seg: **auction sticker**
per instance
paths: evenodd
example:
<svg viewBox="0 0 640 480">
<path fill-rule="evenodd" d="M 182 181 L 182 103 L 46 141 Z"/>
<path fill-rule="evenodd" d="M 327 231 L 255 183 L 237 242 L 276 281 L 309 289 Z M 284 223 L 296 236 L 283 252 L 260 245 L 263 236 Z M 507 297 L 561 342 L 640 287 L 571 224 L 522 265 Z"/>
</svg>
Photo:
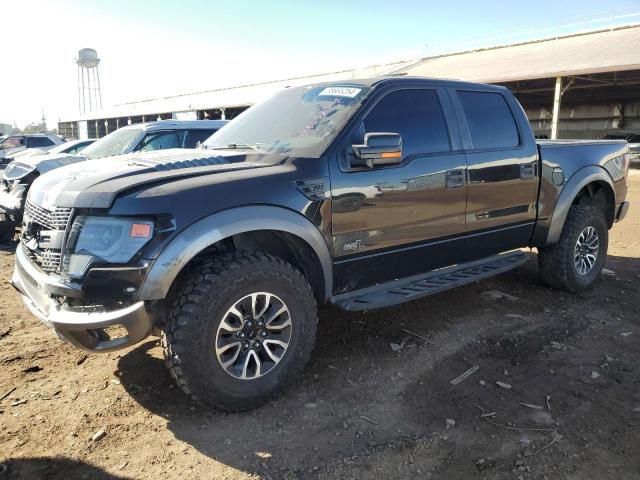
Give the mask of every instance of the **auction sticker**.
<svg viewBox="0 0 640 480">
<path fill-rule="evenodd" d="M 334 96 L 342 97 L 355 98 L 362 90 L 361 88 L 351 87 L 343 87 L 338 86 L 334 87 L 328 87 L 324 89 L 320 92 L 319 96 Z"/>
</svg>

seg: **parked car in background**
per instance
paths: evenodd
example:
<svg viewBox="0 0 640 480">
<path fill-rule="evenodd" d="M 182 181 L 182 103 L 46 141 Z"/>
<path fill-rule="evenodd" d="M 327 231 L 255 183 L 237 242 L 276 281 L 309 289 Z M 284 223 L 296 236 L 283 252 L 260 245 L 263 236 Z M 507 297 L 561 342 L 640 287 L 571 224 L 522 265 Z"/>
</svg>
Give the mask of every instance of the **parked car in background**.
<svg viewBox="0 0 640 480">
<path fill-rule="evenodd" d="M 0 142 L 0 159 L 10 157 L 19 152 L 28 149 L 36 148 L 45 151 L 49 150 L 57 145 L 64 143 L 64 139 L 63 138 L 53 134 L 28 134 L 26 135 L 11 135 Z"/>
<path fill-rule="evenodd" d="M 260 406 L 297 380 L 309 359 L 316 338 L 317 304 L 332 303 L 337 309 L 366 311 L 398 304 L 471 283 L 522 265 L 528 259 L 520 248 L 536 248 L 542 279 L 553 287 L 577 293 L 596 282 L 606 261 L 609 230 L 627 214 L 628 144 L 622 141 L 536 141 L 526 115 L 511 92 L 503 87 L 424 78 L 381 77 L 365 80 L 292 87 L 247 110 L 205 142 L 203 149 L 137 153 L 114 159 L 106 169 L 96 161 L 59 169 L 36 179 L 28 195 L 13 281 L 28 308 L 63 339 L 90 352 L 106 352 L 128 347 L 160 331 L 166 364 L 181 390 L 214 409 L 241 410 Z"/>
<path fill-rule="evenodd" d="M 193 121 L 164 120 L 160 121 L 128 126 L 121 128 L 96 141 L 77 154 L 64 153 L 18 158 L 7 165 L 0 173 L 0 239 L 12 237 L 16 228 L 20 226 L 26 193 L 35 179 L 45 172 L 70 164 L 141 151 L 194 148 L 204 141 L 229 121 L 223 120 L 203 120 Z"/>
<path fill-rule="evenodd" d="M 73 155 L 77 154 L 96 141 L 96 139 L 84 139 L 80 140 L 71 140 L 56 146 L 47 151 L 40 148 L 36 148 L 26 149 L 18 152 L 9 157 L 0 160 L 0 169 L 4 169 L 8 163 L 14 160 L 41 155 L 53 155 L 63 153 Z"/>
<path fill-rule="evenodd" d="M 640 164 L 640 133 L 627 133 L 623 134 L 611 134 L 605 135 L 604 139 L 623 139 L 627 141 L 629 145 L 629 149 L 630 161 L 633 164 Z"/>
</svg>

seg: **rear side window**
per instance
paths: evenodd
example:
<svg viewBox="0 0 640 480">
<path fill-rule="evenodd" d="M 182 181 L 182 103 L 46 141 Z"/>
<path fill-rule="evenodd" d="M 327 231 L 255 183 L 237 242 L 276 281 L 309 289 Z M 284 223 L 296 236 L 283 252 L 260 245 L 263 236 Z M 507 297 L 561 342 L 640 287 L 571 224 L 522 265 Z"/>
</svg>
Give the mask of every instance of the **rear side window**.
<svg viewBox="0 0 640 480">
<path fill-rule="evenodd" d="M 458 91 L 458 95 L 463 107 L 469 128 L 472 142 L 474 149 L 495 149 L 517 147 L 520 143 L 519 134 L 511 111 L 505 99 L 501 94 L 489 92 Z"/>
<path fill-rule="evenodd" d="M 187 134 L 185 142 L 185 148 L 195 148 L 199 142 L 202 143 L 218 130 L 216 129 L 195 129 L 187 131 Z"/>
<path fill-rule="evenodd" d="M 28 136 L 27 141 L 27 147 L 31 148 L 32 147 L 45 147 L 50 146 L 54 144 L 52 140 L 46 137 L 33 137 L 29 138 Z"/>
<path fill-rule="evenodd" d="M 404 157 L 412 155 L 449 151 L 451 147 L 444 116 L 436 91 L 411 89 L 391 92 L 382 98 L 367 115 L 363 122 L 365 133 L 380 132 L 399 133 L 402 137 Z"/>
</svg>

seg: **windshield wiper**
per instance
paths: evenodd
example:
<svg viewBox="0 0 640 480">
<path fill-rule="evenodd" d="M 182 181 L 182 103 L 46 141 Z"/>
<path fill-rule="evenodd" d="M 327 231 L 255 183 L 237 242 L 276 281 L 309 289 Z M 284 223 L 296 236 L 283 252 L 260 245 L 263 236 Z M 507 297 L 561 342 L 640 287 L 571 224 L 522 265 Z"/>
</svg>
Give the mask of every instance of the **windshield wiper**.
<svg viewBox="0 0 640 480">
<path fill-rule="evenodd" d="M 257 145 L 240 144 L 232 143 L 225 146 L 215 146 L 211 147 L 207 146 L 206 148 L 209 150 L 238 149 L 247 149 L 258 152 L 261 152 L 257 146 Z"/>
</svg>

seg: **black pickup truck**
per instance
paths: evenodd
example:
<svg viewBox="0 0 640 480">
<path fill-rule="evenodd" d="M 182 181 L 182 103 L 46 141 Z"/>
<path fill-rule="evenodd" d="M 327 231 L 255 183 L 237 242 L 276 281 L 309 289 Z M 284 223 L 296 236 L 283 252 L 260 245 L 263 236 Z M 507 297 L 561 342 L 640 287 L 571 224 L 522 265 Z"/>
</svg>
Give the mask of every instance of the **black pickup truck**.
<svg viewBox="0 0 640 480">
<path fill-rule="evenodd" d="M 363 311 L 398 304 L 505 272 L 526 262 L 522 247 L 536 247 L 542 277 L 550 286 L 574 292 L 594 284 L 605 262 L 609 229 L 627 213 L 628 146 L 624 141 L 572 142 L 536 142 L 522 109 L 508 90 L 495 86 L 407 77 L 380 78 L 288 88 L 248 110 L 205 142 L 204 148 L 140 153 L 106 163 L 91 161 L 55 170 L 36 179 L 28 196 L 12 282 L 32 312 L 67 341 L 92 353 L 129 347 L 153 333 L 161 335 L 166 364 L 179 386 L 196 400 L 218 409 L 241 410 L 259 406 L 291 384 L 305 368 L 315 342 L 318 304 L 330 302 L 342 309 Z"/>
</svg>

